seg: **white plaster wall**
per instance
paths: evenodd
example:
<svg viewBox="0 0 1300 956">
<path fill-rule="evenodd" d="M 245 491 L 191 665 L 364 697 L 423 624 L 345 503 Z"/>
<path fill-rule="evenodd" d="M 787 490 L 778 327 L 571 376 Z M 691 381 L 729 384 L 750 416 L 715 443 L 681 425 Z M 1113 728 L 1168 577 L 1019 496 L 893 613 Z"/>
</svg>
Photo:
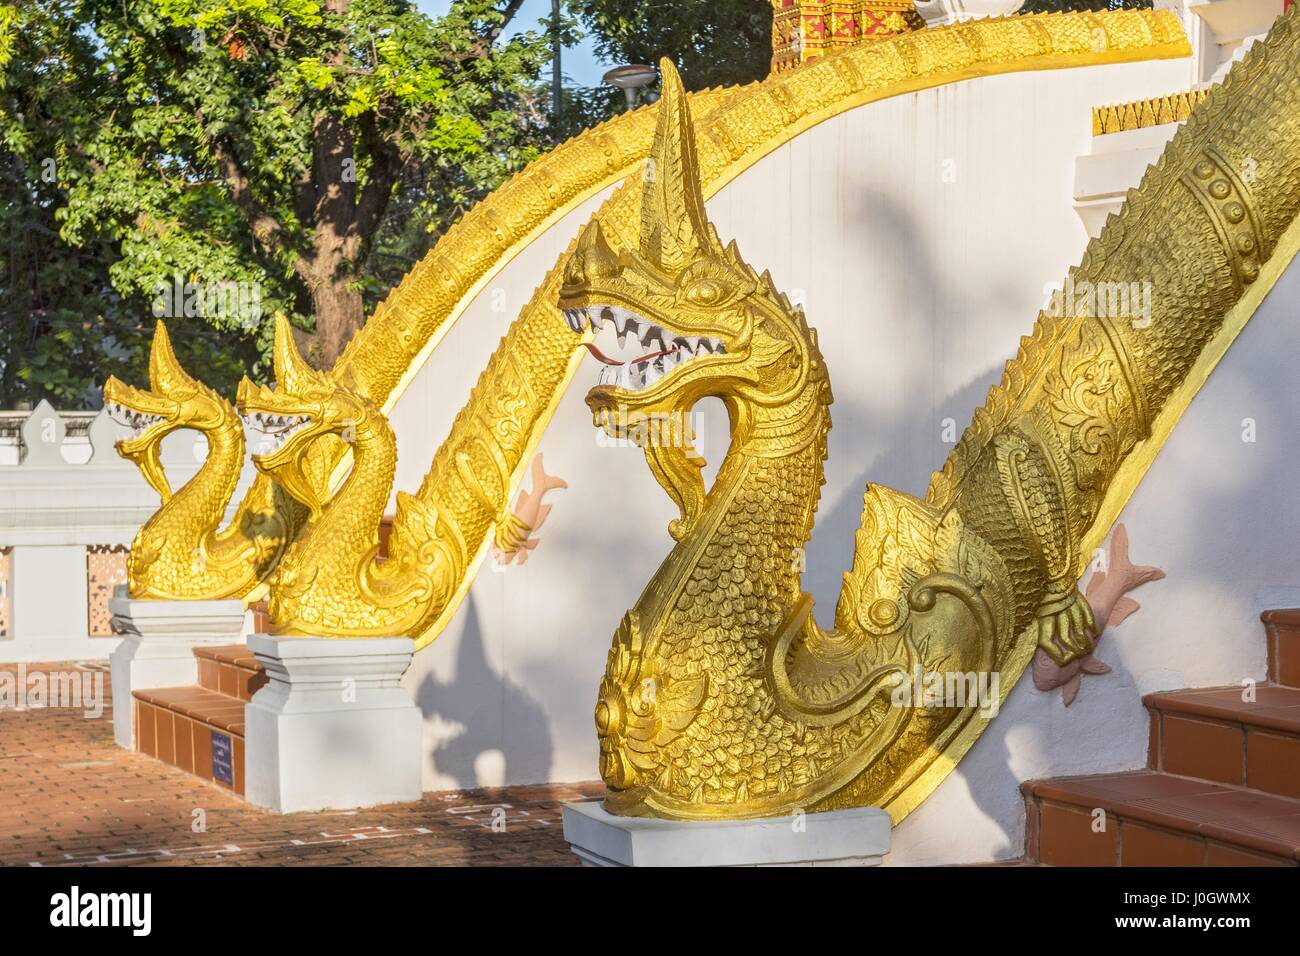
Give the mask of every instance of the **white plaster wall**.
<svg viewBox="0 0 1300 956">
<path fill-rule="evenodd" d="M 958 435 L 1033 321 L 1047 285 L 1060 281 L 1081 255 L 1087 236 L 1073 208 L 1074 161 L 1091 146 L 1091 106 L 1171 93 L 1186 85 L 1186 62 L 1166 61 L 988 77 L 872 104 L 820 125 L 758 163 L 709 201 L 709 210 L 724 238 L 737 238 L 745 258 L 803 301 L 828 357 L 835 396 L 827 478 L 804 582 L 829 617 L 851 555 L 864 484 L 871 479 L 920 495 L 949 450 L 943 434 L 946 419 Z M 665 526 L 675 512 L 636 450 L 600 448 L 582 397 L 597 377 L 590 359 L 563 400 L 541 444 L 548 470 L 570 483 L 547 499 L 555 506 L 528 564 L 496 572 L 486 563 L 452 624 L 415 661 L 405 679 L 426 715 L 426 789 L 597 777 L 592 709 L 611 634 L 671 545 Z M 399 444 L 398 489 L 414 490 L 493 347 L 593 206 L 590 202 L 534 243 L 485 289 L 398 401 L 392 416 Z M 984 858 L 1018 853 L 1019 813 L 1013 776 L 997 776 L 999 746 L 1042 758 L 1051 773 L 1068 770 L 1074 753 L 1029 730 L 1018 707 L 1061 705 L 1027 685 L 1016 690 L 985 751 L 978 802 L 964 793 L 967 763 L 896 835 L 895 863 Z M 1134 686 L 1119 673 L 1090 680 L 1059 733 L 1146 740 Z M 1203 634 L 1241 627 L 1237 646 L 1255 634 L 1251 608 L 1213 604 L 1200 587 L 1188 611 Z M 1178 541 L 1166 544 L 1130 517 L 1135 557 L 1168 563 Z M 715 465 L 725 451 L 725 424 L 717 407 L 703 413 L 702 450 Z M 1163 613 L 1154 602 L 1177 587 L 1177 580 L 1152 585 L 1138 598 L 1149 605 L 1113 641 L 1120 647 L 1141 623 Z M 1162 629 L 1164 648 L 1144 650 L 1155 659 L 1179 659 L 1186 634 Z M 1209 660 L 1183 677 L 1223 681 L 1220 664 Z M 1135 751 L 1115 746 L 1124 761 Z"/>
<path fill-rule="evenodd" d="M 9 636 L 0 637 L 0 662 L 107 659 L 120 639 L 88 636 L 87 545 L 129 545 L 142 524 L 158 510 L 159 498 L 135 465 L 119 457 L 112 446 L 126 431 L 103 417 L 92 430 L 92 438 L 65 439 L 58 449 L 49 449 L 39 458 L 0 464 L 0 546 L 12 547 L 10 592 L 12 623 Z M 178 489 L 194 475 L 207 455 L 206 441 L 196 430 L 175 431 L 163 439 L 161 457 L 172 488 Z M 228 520 L 256 472 L 247 460 L 226 515 Z"/>
</svg>

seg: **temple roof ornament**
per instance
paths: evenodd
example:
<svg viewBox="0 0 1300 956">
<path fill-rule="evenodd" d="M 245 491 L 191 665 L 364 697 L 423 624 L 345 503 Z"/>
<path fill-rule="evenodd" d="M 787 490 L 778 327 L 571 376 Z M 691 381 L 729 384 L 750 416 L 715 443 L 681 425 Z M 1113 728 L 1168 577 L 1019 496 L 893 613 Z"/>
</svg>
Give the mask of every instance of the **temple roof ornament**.
<svg viewBox="0 0 1300 956">
<path fill-rule="evenodd" d="M 782 72 L 837 50 L 867 42 L 875 41 L 922 28 L 924 24 L 912 0 L 773 0 L 772 73 Z"/>
<path fill-rule="evenodd" d="M 932 27 L 981 18 L 990 18 L 1011 15 L 1023 6 L 1024 0 L 919 0 L 915 4 L 915 9 L 924 20 L 927 26 Z"/>
<path fill-rule="evenodd" d="M 865 0 L 773 0 L 772 73 L 782 72 L 842 48 L 879 40 L 924 28 L 1009 15 L 1020 9 L 1025 0 Z"/>
</svg>

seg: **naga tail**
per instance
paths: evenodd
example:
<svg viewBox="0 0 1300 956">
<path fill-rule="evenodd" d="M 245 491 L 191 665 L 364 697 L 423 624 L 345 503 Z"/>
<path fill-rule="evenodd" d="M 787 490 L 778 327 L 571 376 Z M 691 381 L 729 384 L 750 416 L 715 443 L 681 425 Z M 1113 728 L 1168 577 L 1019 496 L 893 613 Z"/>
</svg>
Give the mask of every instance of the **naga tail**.
<svg viewBox="0 0 1300 956">
<path fill-rule="evenodd" d="M 837 612 L 837 632 L 877 637 L 863 646 L 885 645 L 911 634 L 918 664 L 929 670 L 982 670 L 998 673 L 1003 700 L 1027 667 L 1036 645 L 1061 662 L 1090 651 L 1094 623 L 1077 586 L 1078 578 L 1183 411 L 1300 245 L 1300 12 L 1284 13 L 1193 113 L 1071 272 L 1059 300 L 1043 313 L 930 487 L 925 502 L 874 484 L 868 487 L 854 566 L 846 576 Z M 944 776 L 930 768 L 939 753 L 951 767 L 977 738 L 988 718 L 968 707 L 958 712 L 921 709 L 876 765 L 824 805 L 879 804 L 899 820 Z M 942 595 L 941 584 L 965 601 L 964 609 Z"/>
<path fill-rule="evenodd" d="M 1258 284 L 1265 269 L 1276 275 L 1286 262 L 1269 262 L 1300 206 L 1300 59 L 1295 10 L 1279 18 L 1266 41 L 1259 42 L 1194 112 L 1085 254 L 1051 309 L 1043 314 L 930 487 L 927 502 L 942 511 L 959 510 L 966 527 L 995 546 L 1008 562 L 1023 604 L 1039 604 L 1045 594 L 1072 591 L 1088 560 L 1154 457 L 1132 453 L 1146 442 L 1160 444 L 1267 290 Z M 1016 621 L 1026 624 L 1022 605 Z"/>
</svg>

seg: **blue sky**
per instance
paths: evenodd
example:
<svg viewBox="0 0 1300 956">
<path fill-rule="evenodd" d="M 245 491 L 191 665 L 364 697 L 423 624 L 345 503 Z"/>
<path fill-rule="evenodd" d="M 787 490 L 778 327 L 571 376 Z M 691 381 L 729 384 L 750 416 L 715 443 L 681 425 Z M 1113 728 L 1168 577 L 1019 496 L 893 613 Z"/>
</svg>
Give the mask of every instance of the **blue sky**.
<svg viewBox="0 0 1300 956">
<path fill-rule="evenodd" d="M 604 64 L 598 61 L 590 39 L 585 39 L 576 47 L 565 49 L 562 58 L 562 67 L 567 80 L 578 85 L 589 86 L 600 85 L 602 74 L 614 64 Z M 550 0 L 525 0 L 524 4 L 507 29 L 506 36 L 530 29 L 539 29 L 538 21 L 550 14 Z M 450 0 L 416 0 L 416 6 L 429 16 L 441 16 L 450 6 Z"/>
</svg>

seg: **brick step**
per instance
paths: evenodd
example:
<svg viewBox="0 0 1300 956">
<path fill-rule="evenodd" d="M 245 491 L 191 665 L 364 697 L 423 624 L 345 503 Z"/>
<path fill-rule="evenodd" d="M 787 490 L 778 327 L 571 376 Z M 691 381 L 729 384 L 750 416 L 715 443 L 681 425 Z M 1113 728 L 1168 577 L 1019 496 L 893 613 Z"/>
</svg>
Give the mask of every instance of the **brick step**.
<svg viewBox="0 0 1300 956">
<path fill-rule="evenodd" d="M 1021 788 L 1027 807 L 1026 861 L 1062 866 L 1290 866 L 1300 865 L 1300 801 L 1156 771 L 1132 772 L 1024 782 Z M 1098 819 L 1105 827 L 1097 833 Z"/>
<path fill-rule="evenodd" d="M 199 687 L 246 701 L 251 700 L 252 695 L 266 683 L 268 679 L 262 666 L 245 644 L 234 644 L 230 645 L 196 647 L 193 653 L 198 662 Z"/>
<path fill-rule="evenodd" d="M 1151 741 L 1148 764 L 1151 769 L 1255 790 L 1300 800 L 1300 688 L 1261 686 L 1256 688 L 1253 702 L 1242 701 L 1243 688 L 1203 689 L 1149 694 L 1142 699 L 1151 716 Z"/>
<path fill-rule="evenodd" d="M 134 691 L 136 750 L 242 795 L 244 791 L 245 700 L 200 686 L 185 686 Z"/>
<path fill-rule="evenodd" d="M 1267 637 L 1268 647 L 1268 678 L 1276 684 L 1300 689 L 1300 609 L 1276 609 L 1264 611 L 1261 615 Z"/>
</svg>

